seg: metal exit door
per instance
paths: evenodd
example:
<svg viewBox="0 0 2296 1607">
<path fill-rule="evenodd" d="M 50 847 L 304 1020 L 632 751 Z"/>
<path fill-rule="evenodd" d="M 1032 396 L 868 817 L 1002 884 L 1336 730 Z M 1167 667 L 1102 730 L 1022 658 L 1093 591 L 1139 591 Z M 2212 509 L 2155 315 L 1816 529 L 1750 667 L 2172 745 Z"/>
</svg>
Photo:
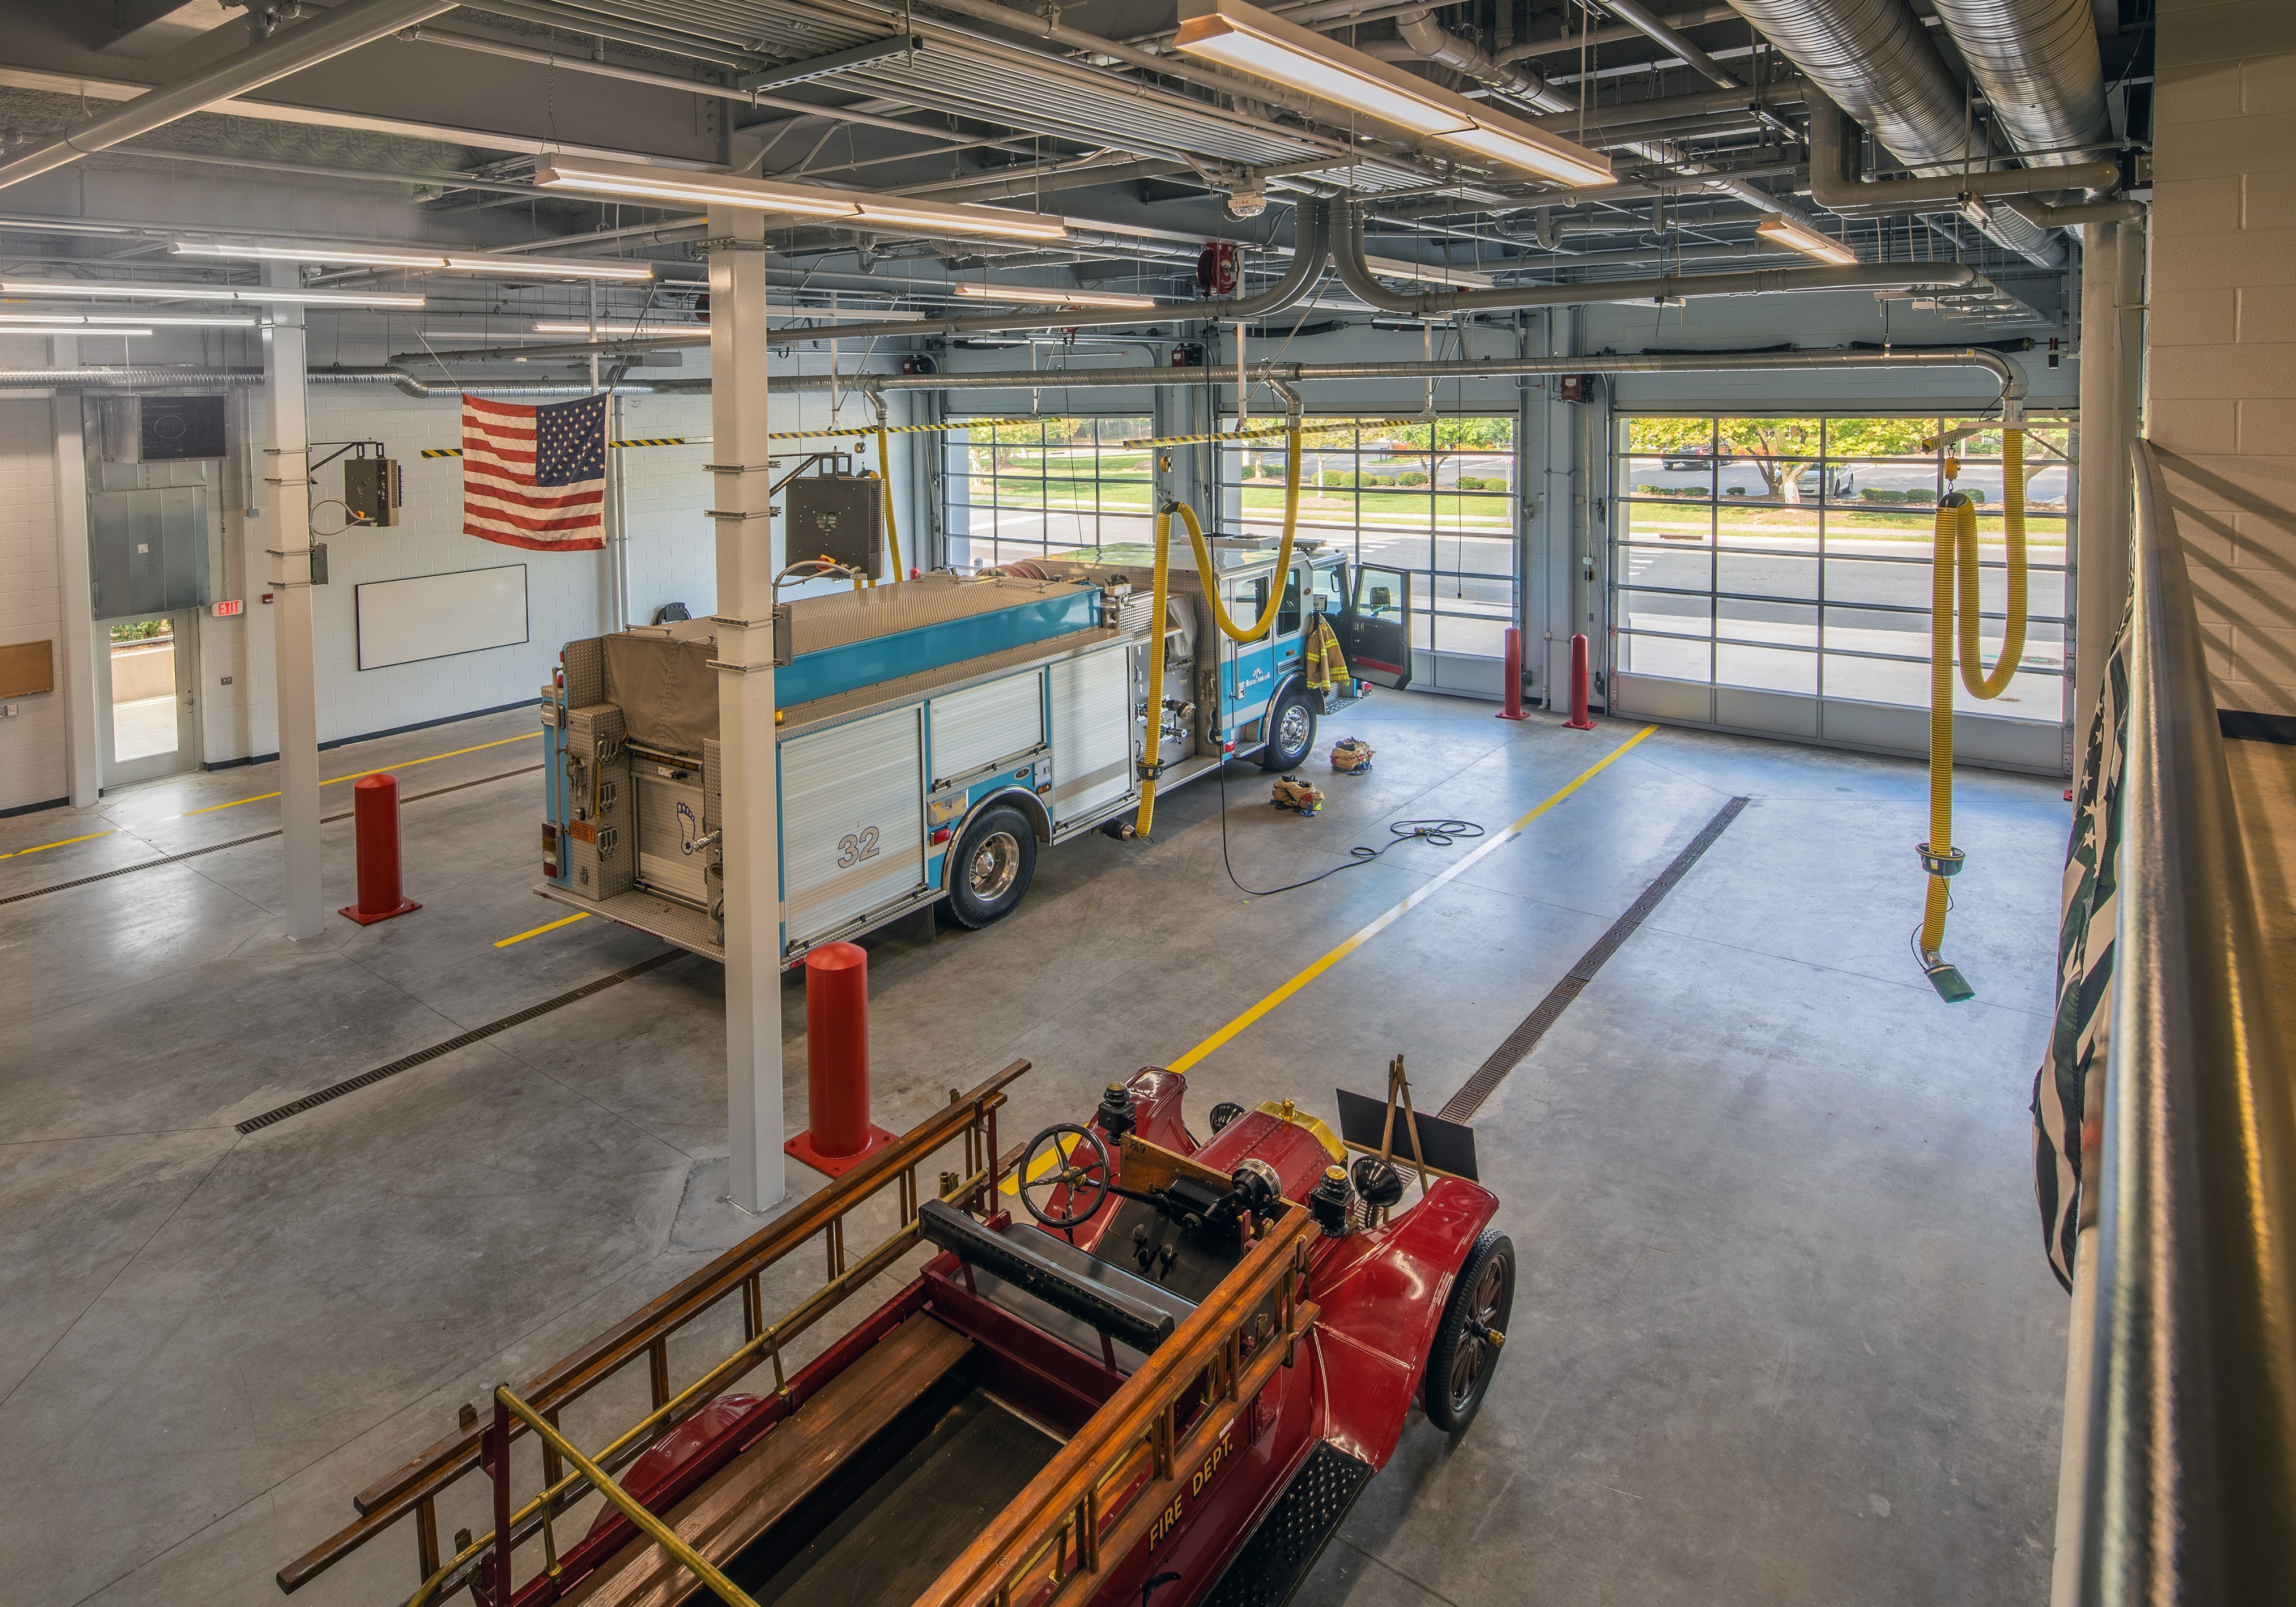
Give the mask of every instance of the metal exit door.
<svg viewBox="0 0 2296 1607">
<path fill-rule="evenodd" d="M 198 768 L 201 759 L 197 699 L 197 612 L 189 611 L 143 619 L 94 622 L 102 786 L 108 788 Z"/>
</svg>

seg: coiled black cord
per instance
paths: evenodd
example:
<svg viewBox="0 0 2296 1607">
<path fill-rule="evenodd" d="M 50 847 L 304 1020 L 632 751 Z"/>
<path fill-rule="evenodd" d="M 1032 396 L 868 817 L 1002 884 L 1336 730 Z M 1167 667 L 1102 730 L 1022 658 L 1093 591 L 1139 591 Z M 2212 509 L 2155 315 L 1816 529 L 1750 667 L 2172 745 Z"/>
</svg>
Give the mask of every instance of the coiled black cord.
<svg viewBox="0 0 2296 1607">
<path fill-rule="evenodd" d="M 1478 823 L 1454 818 L 1429 818 L 1390 823 L 1390 840 L 1378 849 L 1352 845 L 1348 860 L 1317 875 L 1273 889 L 1260 890 L 1246 886 L 1236 875 L 1230 857 L 1227 825 L 1228 804 L 1226 784 L 1226 761 L 1217 767 L 1221 801 L 1220 814 L 1224 869 L 1232 883 L 1249 895 L 1266 897 L 1312 885 L 1341 872 L 1374 863 L 1389 849 L 1406 840 L 1423 840 L 1436 846 L 1448 846 L 1458 840 L 1483 837 L 1487 830 Z"/>
</svg>

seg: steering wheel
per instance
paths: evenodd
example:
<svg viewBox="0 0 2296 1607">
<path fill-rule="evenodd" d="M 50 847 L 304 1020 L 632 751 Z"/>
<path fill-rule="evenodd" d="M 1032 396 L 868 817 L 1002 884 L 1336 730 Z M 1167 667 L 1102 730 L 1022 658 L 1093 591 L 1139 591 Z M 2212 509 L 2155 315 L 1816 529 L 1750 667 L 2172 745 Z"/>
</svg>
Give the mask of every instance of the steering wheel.
<svg viewBox="0 0 2296 1607">
<path fill-rule="evenodd" d="M 1057 1230 L 1071 1230 L 1090 1219 L 1103 1204 L 1110 1192 L 1112 1168 L 1107 1146 L 1097 1134 L 1079 1124 L 1062 1123 L 1044 1128 L 1029 1142 L 1021 1161 L 1019 1193 L 1022 1205 L 1037 1222 Z M 1064 1209 L 1049 1209 L 1055 1190 L 1064 1185 L 1068 1191 Z M 1046 1204 L 1040 1206 L 1037 1198 L 1040 1192 Z"/>
</svg>

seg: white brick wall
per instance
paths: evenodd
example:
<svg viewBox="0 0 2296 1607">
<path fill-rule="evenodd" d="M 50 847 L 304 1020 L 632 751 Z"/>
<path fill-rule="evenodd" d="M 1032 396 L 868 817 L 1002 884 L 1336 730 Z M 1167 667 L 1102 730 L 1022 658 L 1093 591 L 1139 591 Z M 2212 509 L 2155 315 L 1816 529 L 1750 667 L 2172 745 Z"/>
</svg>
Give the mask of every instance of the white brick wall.
<svg viewBox="0 0 2296 1607">
<path fill-rule="evenodd" d="M 407 726 L 520 701 L 537 693 L 567 640 L 608 629 L 607 553 L 546 553 L 504 547 L 462 535 L 460 460 L 421 458 L 422 449 L 459 444 L 459 405 L 453 398 L 415 398 L 386 386 L 313 386 L 309 430 L 314 442 L 378 439 L 402 465 L 406 501 L 398 527 L 347 531 L 329 540 L 331 583 L 315 593 L 320 739 L 326 741 Z M 527 564 L 530 635 L 527 644 L 370 671 L 357 668 L 354 587 L 360 583 L 509 564 Z M 682 601 L 697 619 L 714 610 L 715 534 L 702 512 L 710 504 L 709 445 L 621 451 L 632 619 L 644 622 L 661 603 Z M 265 521 L 228 508 L 210 558 L 217 596 L 244 594 L 248 611 L 239 619 L 201 621 L 209 761 L 274 752 L 276 733 L 269 611 L 258 602 L 271 562 L 262 549 L 275 544 Z M 709 396 L 633 396 L 622 398 L 621 438 L 709 437 L 711 428 Z M 817 425 L 830 417 L 825 394 L 790 394 L 774 398 L 770 426 L 778 431 Z M 265 413 L 258 391 L 244 402 L 260 474 Z M 340 496 L 340 468 L 320 470 L 314 500 Z M 340 509 L 320 508 L 316 521 L 324 530 L 340 521 Z M 902 454 L 893 457 L 897 493 L 906 492 Z M 849 402 L 846 422 L 870 416 Z"/>
<path fill-rule="evenodd" d="M 2296 6 L 2286 0 L 2162 0 L 2159 9 L 2147 434 L 2164 451 L 2221 708 L 2296 717 Z"/>
<path fill-rule="evenodd" d="M 46 398 L 0 397 L 0 644 L 52 641 L 53 680 L 61 688 L 64 672 L 55 530 L 55 481 L 51 403 Z M 18 709 L 14 717 L 0 720 L 0 809 L 50 802 L 69 793 L 64 697 L 61 692 L 4 699 Z M 0 352 L 12 346 L 45 348 L 45 342 L 0 342 Z M 45 349 L 27 357 L 32 365 L 45 361 Z"/>
</svg>

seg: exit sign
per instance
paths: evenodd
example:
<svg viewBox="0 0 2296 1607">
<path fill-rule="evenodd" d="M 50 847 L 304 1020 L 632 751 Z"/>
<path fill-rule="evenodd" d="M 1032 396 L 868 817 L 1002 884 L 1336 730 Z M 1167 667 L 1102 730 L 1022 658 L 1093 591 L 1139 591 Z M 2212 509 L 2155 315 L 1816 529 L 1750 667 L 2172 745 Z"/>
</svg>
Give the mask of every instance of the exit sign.
<svg viewBox="0 0 2296 1607">
<path fill-rule="evenodd" d="M 244 604 L 241 600 L 217 601 L 211 605 L 212 616 L 218 619 L 238 616 L 243 613 Z"/>
</svg>

